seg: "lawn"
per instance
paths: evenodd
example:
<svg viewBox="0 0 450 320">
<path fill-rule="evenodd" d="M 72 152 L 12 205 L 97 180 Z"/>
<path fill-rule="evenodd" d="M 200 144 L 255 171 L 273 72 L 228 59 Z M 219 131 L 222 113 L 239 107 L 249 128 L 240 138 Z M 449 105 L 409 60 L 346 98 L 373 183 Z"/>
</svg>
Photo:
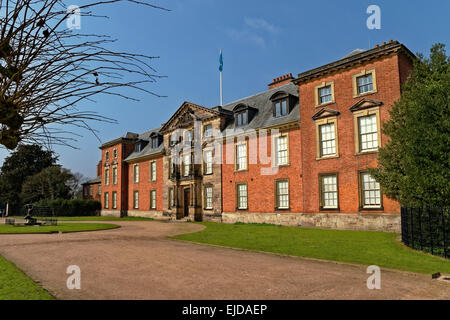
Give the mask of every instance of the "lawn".
<svg viewBox="0 0 450 320">
<path fill-rule="evenodd" d="M 197 233 L 179 235 L 172 238 L 189 241 L 231 247 L 282 254 L 366 265 L 377 265 L 381 267 L 428 274 L 439 272 L 450 274 L 450 261 L 434 256 L 409 249 L 396 240 L 399 234 L 370 231 L 352 231 L 313 229 L 259 224 L 227 224 L 207 222 L 201 222 L 207 228 Z"/>
<path fill-rule="evenodd" d="M 64 233 L 73 232 L 89 231 L 104 230 L 110 229 L 119 228 L 120 226 L 112 224 L 94 223 L 58 223 L 58 226 L 17 226 L 2 224 L 0 224 L 0 234 L 15 234 L 38 233 L 45 233 L 60 232 Z"/>
<path fill-rule="evenodd" d="M 22 272 L 18 269 L 10 262 L 0 256 L 0 300 L 50 300 L 54 298 L 46 291 L 38 285 Z"/>
</svg>

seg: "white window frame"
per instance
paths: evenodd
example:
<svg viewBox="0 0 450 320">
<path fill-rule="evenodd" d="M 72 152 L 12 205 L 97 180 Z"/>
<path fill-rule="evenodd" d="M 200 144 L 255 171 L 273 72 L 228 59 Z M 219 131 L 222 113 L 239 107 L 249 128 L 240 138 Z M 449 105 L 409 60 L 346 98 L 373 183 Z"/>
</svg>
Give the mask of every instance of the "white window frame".
<svg viewBox="0 0 450 320">
<path fill-rule="evenodd" d="M 213 187 L 209 185 L 207 186 L 205 186 L 205 209 L 211 210 L 212 208 L 213 210 Z"/>
<path fill-rule="evenodd" d="M 289 209 L 290 207 L 290 197 L 289 184 L 289 180 L 285 179 L 280 179 L 282 180 L 276 180 L 275 184 L 276 186 L 275 194 L 276 198 L 276 208 L 279 209 Z M 280 193 L 281 189 L 280 186 L 286 184 L 287 193 Z M 287 202 L 287 205 L 282 205 L 282 202 Z M 282 197 L 287 197 L 287 201 L 286 199 L 282 199 Z"/>
<path fill-rule="evenodd" d="M 134 191 L 133 194 L 133 208 L 135 209 L 139 209 L 139 191 Z"/>
<path fill-rule="evenodd" d="M 139 164 L 135 164 L 133 167 L 133 179 L 134 183 L 139 183 L 140 178 L 139 175 Z"/>
<path fill-rule="evenodd" d="M 236 186 L 236 193 L 237 209 L 242 210 L 247 210 L 248 208 L 248 187 L 247 183 L 237 183 Z M 245 190 L 241 189 L 241 187 L 245 187 Z M 241 193 L 245 191 L 245 195 Z"/>
<path fill-rule="evenodd" d="M 248 166 L 248 157 L 247 146 L 247 142 L 240 142 L 235 145 L 235 167 L 236 171 L 240 171 L 247 170 Z"/>
<path fill-rule="evenodd" d="M 205 168 L 204 173 L 207 174 L 212 174 L 213 172 L 213 151 L 211 150 L 208 150 L 204 151 L 204 156 L 205 160 L 204 162 Z"/>
<path fill-rule="evenodd" d="M 155 210 L 156 210 L 157 206 L 157 197 L 156 190 L 151 190 L 150 193 L 150 209 Z"/>
<path fill-rule="evenodd" d="M 290 164 L 289 163 L 289 141 L 288 134 L 280 134 L 279 136 L 275 137 L 275 160 L 276 166 L 281 166 Z M 284 140 L 285 138 L 285 149 L 281 149 L 280 146 L 280 141 Z M 285 153 L 285 156 L 280 157 L 280 153 Z M 284 159 L 281 162 L 280 159 Z"/>
<path fill-rule="evenodd" d="M 150 180 L 153 181 L 157 181 L 157 165 L 156 161 L 150 161 Z"/>
<path fill-rule="evenodd" d="M 117 192 L 115 191 L 113 192 L 112 193 L 112 207 L 113 209 L 117 209 Z"/>
</svg>

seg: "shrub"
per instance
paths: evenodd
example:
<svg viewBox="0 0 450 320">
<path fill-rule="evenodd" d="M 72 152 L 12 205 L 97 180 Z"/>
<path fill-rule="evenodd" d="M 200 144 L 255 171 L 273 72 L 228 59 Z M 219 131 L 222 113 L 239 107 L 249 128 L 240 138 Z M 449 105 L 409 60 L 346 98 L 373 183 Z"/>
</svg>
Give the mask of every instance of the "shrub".
<svg viewBox="0 0 450 320">
<path fill-rule="evenodd" d="M 96 216 L 101 208 L 101 203 L 95 200 L 86 200 L 74 199 L 70 200 L 60 199 L 56 199 L 54 200 L 43 200 L 35 204 L 36 206 L 41 207 L 47 207 L 51 208 L 56 216 L 66 217 L 81 216 Z"/>
</svg>

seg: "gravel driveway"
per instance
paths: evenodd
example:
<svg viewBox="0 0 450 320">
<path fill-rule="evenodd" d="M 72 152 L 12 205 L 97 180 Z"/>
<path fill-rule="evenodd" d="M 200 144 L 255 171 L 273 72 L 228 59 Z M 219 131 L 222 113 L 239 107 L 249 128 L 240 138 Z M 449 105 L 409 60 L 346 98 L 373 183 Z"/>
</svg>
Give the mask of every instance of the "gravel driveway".
<svg viewBox="0 0 450 320">
<path fill-rule="evenodd" d="M 11 261 L 59 299 L 420 299 L 450 299 L 450 284 L 430 279 L 430 276 L 386 270 L 382 270 L 382 290 L 368 290 L 366 284 L 367 276 L 365 267 L 353 265 L 297 258 L 196 244 L 167 239 L 171 235 L 199 231 L 204 227 L 197 224 L 142 221 L 121 221 L 112 223 L 121 225 L 120 229 L 57 235 L 0 235 L 0 254 Z M 81 270 L 81 290 L 68 290 L 66 284 L 67 277 L 66 270 L 69 265 L 78 265 Z"/>
</svg>

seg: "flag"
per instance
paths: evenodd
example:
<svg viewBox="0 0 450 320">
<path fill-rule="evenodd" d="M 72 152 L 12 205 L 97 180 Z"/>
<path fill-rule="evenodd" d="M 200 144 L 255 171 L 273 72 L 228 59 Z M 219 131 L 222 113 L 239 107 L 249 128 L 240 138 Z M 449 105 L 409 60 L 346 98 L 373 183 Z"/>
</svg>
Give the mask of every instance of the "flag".
<svg viewBox="0 0 450 320">
<path fill-rule="evenodd" d="M 222 51 L 220 51 L 219 64 L 219 71 L 222 72 L 223 70 L 223 60 Z"/>
</svg>

